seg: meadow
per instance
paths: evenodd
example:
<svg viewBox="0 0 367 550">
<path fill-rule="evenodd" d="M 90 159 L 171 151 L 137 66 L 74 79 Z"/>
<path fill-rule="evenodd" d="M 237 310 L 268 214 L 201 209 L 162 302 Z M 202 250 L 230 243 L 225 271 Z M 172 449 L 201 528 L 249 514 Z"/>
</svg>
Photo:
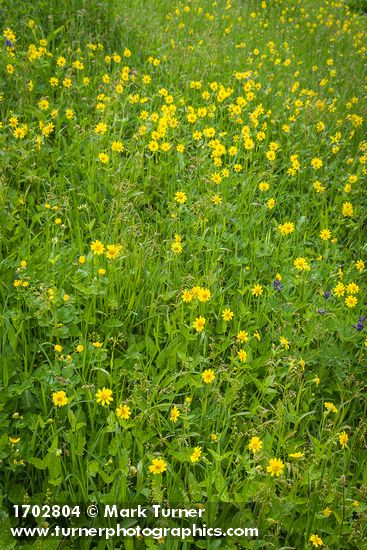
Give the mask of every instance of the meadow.
<svg viewBox="0 0 367 550">
<path fill-rule="evenodd" d="M 107 0 L 40 0 L 20 2 L 0 2 L 2 40 L 0 50 L 0 305 L 0 550 L 141 549 L 364 550 L 367 546 L 366 266 L 367 262 L 366 14 L 364 2 L 331 0 Z M 13 505 L 98 503 L 153 504 L 206 507 L 215 527 L 257 527 L 259 537 L 107 540 L 100 538 L 13 538 L 9 528 L 22 524 L 13 514 Z M 72 518 L 73 525 L 105 525 L 101 519 Z M 58 520 L 37 518 L 30 525 L 53 526 Z M 165 519 L 162 524 L 182 526 L 181 519 Z"/>
</svg>

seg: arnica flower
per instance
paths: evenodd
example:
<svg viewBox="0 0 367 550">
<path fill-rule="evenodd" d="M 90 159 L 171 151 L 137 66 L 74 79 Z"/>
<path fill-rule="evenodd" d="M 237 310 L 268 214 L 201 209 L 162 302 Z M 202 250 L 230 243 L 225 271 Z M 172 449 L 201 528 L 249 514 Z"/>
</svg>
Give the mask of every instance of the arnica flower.
<svg viewBox="0 0 367 550">
<path fill-rule="evenodd" d="M 198 462 L 200 457 L 201 457 L 202 453 L 202 451 L 201 447 L 195 447 L 193 452 L 191 456 L 190 457 L 191 462 L 193 463 Z"/>
<path fill-rule="evenodd" d="M 267 472 L 271 474 L 271 476 L 275 476 L 278 477 L 283 473 L 284 465 L 284 464 L 281 459 L 275 458 L 274 459 L 270 459 L 267 466 Z"/>
<path fill-rule="evenodd" d="M 248 336 L 248 332 L 242 330 L 238 332 L 237 337 L 236 337 L 239 342 L 247 342 L 249 338 Z"/>
<path fill-rule="evenodd" d="M 334 294 L 338 297 L 342 297 L 345 293 L 345 286 L 343 283 L 339 282 L 333 289 L 333 294 Z"/>
<path fill-rule="evenodd" d="M 285 222 L 284 224 L 280 224 L 278 227 L 278 229 L 282 236 L 283 235 L 287 235 L 293 232 L 295 228 L 294 224 L 291 222 Z"/>
<path fill-rule="evenodd" d="M 94 253 L 96 255 L 100 255 L 104 253 L 105 248 L 102 242 L 98 240 L 91 242 L 91 249 Z M 84 263 L 83 261 L 82 263 Z"/>
<path fill-rule="evenodd" d="M 200 289 L 197 294 L 197 297 L 199 301 L 204 303 L 208 301 L 211 297 L 211 293 L 209 289 L 204 288 L 200 288 Z"/>
<path fill-rule="evenodd" d="M 182 291 L 182 299 L 184 303 L 188 303 L 192 301 L 193 297 L 193 296 L 192 292 L 186 289 Z"/>
<path fill-rule="evenodd" d="M 9 442 L 13 445 L 15 445 L 20 442 L 20 437 L 13 437 L 9 436 Z"/>
<path fill-rule="evenodd" d="M 52 399 L 55 406 L 60 407 L 67 405 L 69 401 L 68 397 L 66 395 L 65 391 L 61 391 L 63 390 L 55 392 L 52 395 Z"/>
<path fill-rule="evenodd" d="M 107 251 L 105 255 L 107 259 L 115 259 L 119 256 L 120 252 L 122 249 L 122 245 L 117 245 L 109 244 L 111 245 L 107 245 Z"/>
<path fill-rule="evenodd" d="M 324 229 L 320 231 L 320 235 L 319 233 L 321 239 L 326 241 L 330 240 L 331 236 L 331 231 L 328 229 Z"/>
<path fill-rule="evenodd" d="M 195 331 L 199 332 L 203 331 L 205 326 L 206 320 L 204 317 L 200 316 L 197 318 L 196 318 L 193 324 L 193 327 L 197 330 Z"/>
<path fill-rule="evenodd" d="M 295 259 L 293 263 L 294 267 L 298 270 L 310 270 L 310 267 L 306 259 L 302 257 L 299 257 Z"/>
<path fill-rule="evenodd" d="M 237 352 L 237 354 L 241 362 L 246 362 L 247 358 L 247 354 L 245 350 L 241 349 Z"/>
<path fill-rule="evenodd" d="M 359 285 L 353 282 L 352 281 L 351 283 L 347 284 L 346 289 L 347 293 L 352 294 L 358 294 L 360 289 Z"/>
<path fill-rule="evenodd" d="M 181 242 L 175 241 L 171 244 L 171 249 L 173 252 L 177 254 L 181 254 L 183 250 L 183 246 L 182 246 Z"/>
<path fill-rule="evenodd" d="M 170 420 L 174 423 L 176 423 L 180 415 L 180 412 L 176 405 L 171 409 L 170 414 Z"/>
<path fill-rule="evenodd" d="M 322 546 L 323 546 L 323 542 L 322 540 L 319 536 L 315 534 L 311 534 L 309 541 L 311 542 L 313 546 L 317 548 L 317 547 Z"/>
<path fill-rule="evenodd" d="M 263 289 L 262 285 L 256 284 L 251 290 L 253 296 L 258 297 L 262 295 L 263 293 Z"/>
<path fill-rule="evenodd" d="M 103 164 L 107 164 L 109 161 L 109 155 L 103 152 L 100 152 L 98 156 L 99 161 Z"/>
<path fill-rule="evenodd" d="M 185 193 L 181 191 L 177 191 L 179 192 L 176 192 L 175 197 L 176 202 L 180 203 L 178 204 L 183 204 L 187 201 L 187 197 L 186 193 Z"/>
<path fill-rule="evenodd" d="M 322 513 L 325 518 L 329 517 L 332 513 L 332 509 L 331 511 L 330 507 L 326 507 L 326 508 L 322 510 Z"/>
<path fill-rule="evenodd" d="M 215 378 L 215 374 L 213 370 L 211 369 L 206 369 L 202 374 L 202 378 L 204 382 L 204 383 L 209 384 L 213 382 Z"/>
<path fill-rule="evenodd" d="M 353 211 L 353 207 L 352 203 L 347 201 L 348 202 L 343 203 L 342 208 L 342 215 L 345 217 L 352 217 L 354 212 Z"/>
<path fill-rule="evenodd" d="M 350 295 L 345 298 L 345 302 L 346 306 L 350 308 L 354 308 L 357 304 L 358 303 L 358 299 L 354 296 Z"/>
<path fill-rule="evenodd" d="M 336 413 L 338 412 L 338 410 L 333 403 L 329 402 L 325 402 L 324 405 L 324 406 L 326 409 L 328 411 Z"/>
<path fill-rule="evenodd" d="M 167 464 L 162 458 L 152 459 L 152 463 L 149 467 L 149 472 L 155 475 L 160 474 L 166 471 L 167 469 Z"/>
<path fill-rule="evenodd" d="M 304 457 L 304 453 L 300 452 L 296 452 L 294 453 L 290 453 L 288 456 L 291 458 L 298 459 Z"/>
<path fill-rule="evenodd" d="M 234 314 L 231 310 L 227 308 L 222 313 L 222 319 L 226 321 L 229 321 L 233 319 L 234 315 Z"/>
<path fill-rule="evenodd" d="M 349 439 L 348 435 L 344 430 L 340 433 L 339 438 L 339 442 L 343 450 L 346 447 Z"/>
<path fill-rule="evenodd" d="M 129 419 L 131 415 L 131 411 L 129 406 L 125 404 L 120 404 L 119 407 L 116 408 L 116 416 L 124 420 L 128 420 Z"/>
<path fill-rule="evenodd" d="M 103 389 L 99 389 L 95 395 L 97 399 L 97 403 L 99 403 L 103 406 L 108 405 L 113 401 L 112 393 L 113 393 L 111 389 L 105 388 L 101 388 Z"/>
<path fill-rule="evenodd" d="M 263 444 L 260 438 L 256 436 L 255 436 L 251 438 L 248 445 L 249 450 L 254 454 L 262 449 Z"/>
<path fill-rule="evenodd" d="M 290 347 L 290 344 L 288 339 L 286 337 L 282 336 L 280 338 L 280 343 L 287 351 Z"/>
<path fill-rule="evenodd" d="M 365 266 L 364 260 L 360 259 L 356 261 L 355 266 L 358 271 L 361 272 L 364 270 Z"/>
</svg>

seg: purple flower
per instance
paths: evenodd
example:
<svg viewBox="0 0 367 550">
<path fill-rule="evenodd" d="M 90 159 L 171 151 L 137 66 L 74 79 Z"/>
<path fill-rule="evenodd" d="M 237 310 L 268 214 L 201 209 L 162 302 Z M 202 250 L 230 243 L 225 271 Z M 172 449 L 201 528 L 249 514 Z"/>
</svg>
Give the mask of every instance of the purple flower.
<svg viewBox="0 0 367 550">
<path fill-rule="evenodd" d="M 358 321 L 357 324 L 353 325 L 353 329 L 354 328 L 358 331 L 362 331 L 364 328 L 364 322 L 366 319 L 366 317 L 362 316 L 360 316 Z"/>
<path fill-rule="evenodd" d="M 325 290 L 323 294 L 324 298 L 327 299 L 330 297 L 330 291 Z"/>
<path fill-rule="evenodd" d="M 274 289 L 275 289 L 280 292 L 284 287 L 278 279 L 275 279 L 273 282 Z"/>
</svg>

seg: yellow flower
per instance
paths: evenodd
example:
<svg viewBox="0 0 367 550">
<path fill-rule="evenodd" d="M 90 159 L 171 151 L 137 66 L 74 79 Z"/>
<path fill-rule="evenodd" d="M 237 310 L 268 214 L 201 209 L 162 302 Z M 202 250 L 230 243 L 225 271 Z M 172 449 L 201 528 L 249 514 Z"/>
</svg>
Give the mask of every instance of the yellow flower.
<svg viewBox="0 0 367 550">
<path fill-rule="evenodd" d="M 303 457 L 304 455 L 304 453 L 300 452 L 294 452 L 296 453 L 291 453 L 288 455 L 291 459 L 292 458 L 298 459 Z"/>
<path fill-rule="evenodd" d="M 125 404 L 120 404 L 119 407 L 116 408 L 116 416 L 124 420 L 128 420 L 129 419 L 131 415 L 131 411 L 129 406 Z"/>
<path fill-rule="evenodd" d="M 182 296 L 183 302 L 187 303 L 192 301 L 193 297 L 193 294 L 188 290 L 186 289 L 182 291 Z"/>
<path fill-rule="evenodd" d="M 295 259 L 293 263 L 294 267 L 298 270 L 310 270 L 310 267 L 306 259 L 302 257 L 299 257 Z"/>
<path fill-rule="evenodd" d="M 102 406 L 109 405 L 113 400 L 112 393 L 112 389 L 103 388 L 99 389 L 95 395 L 97 399 L 97 403 L 101 403 Z"/>
<path fill-rule="evenodd" d="M 347 445 L 348 441 L 349 438 L 348 435 L 345 431 L 342 431 L 339 436 L 339 442 L 343 450 Z"/>
<path fill-rule="evenodd" d="M 329 507 L 326 507 L 326 508 L 322 510 L 323 516 L 327 518 L 328 517 L 331 515 L 332 511 Z"/>
<path fill-rule="evenodd" d="M 111 149 L 112 151 L 120 153 L 124 151 L 124 147 L 122 143 L 119 141 L 113 141 L 111 145 Z"/>
<path fill-rule="evenodd" d="M 288 339 L 282 336 L 280 338 L 280 343 L 287 351 L 290 347 L 290 345 Z"/>
<path fill-rule="evenodd" d="M 100 255 L 104 253 L 105 248 L 101 241 L 97 240 L 91 243 L 91 249 L 94 253 L 96 255 Z"/>
<path fill-rule="evenodd" d="M 313 546 L 317 548 L 318 546 L 322 546 L 323 545 L 323 541 L 322 540 L 319 536 L 315 534 L 311 534 L 309 541 L 311 542 Z"/>
<path fill-rule="evenodd" d="M 270 459 L 267 466 L 267 472 L 271 474 L 271 476 L 275 476 L 278 477 L 283 473 L 284 465 L 284 464 L 281 459 L 273 458 L 275 459 Z"/>
<path fill-rule="evenodd" d="M 261 182 L 260 182 L 258 186 L 260 191 L 264 192 L 269 190 L 270 187 L 268 183 L 263 181 Z"/>
<path fill-rule="evenodd" d="M 176 405 L 171 409 L 170 414 L 170 420 L 174 423 L 176 423 L 180 415 L 180 412 Z"/>
<path fill-rule="evenodd" d="M 364 260 L 360 259 L 355 262 L 355 266 L 358 271 L 361 272 L 364 270 L 365 266 Z"/>
<path fill-rule="evenodd" d="M 331 231 L 328 229 L 324 229 L 320 231 L 320 238 L 323 240 L 330 240 L 331 236 Z"/>
<path fill-rule="evenodd" d="M 101 348 L 103 345 L 101 342 L 97 341 L 96 341 L 92 343 L 93 347 L 97 348 Z"/>
<path fill-rule="evenodd" d="M 333 289 L 333 293 L 338 297 L 342 297 L 344 295 L 345 291 L 345 286 L 343 283 L 339 282 Z"/>
<path fill-rule="evenodd" d="M 109 157 L 106 153 L 100 152 L 98 156 L 99 161 L 103 164 L 107 164 L 109 161 Z"/>
<path fill-rule="evenodd" d="M 285 222 L 285 223 L 278 226 L 278 228 L 281 234 L 283 235 L 287 235 L 293 232 L 295 228 L 294 224 L 291 222 Z"/>
<path fill-rule="evenodd" d="M 359 292 L 360 288 L 356 283 L 352 282 L 346 286 L 346 289 L 349 294 L 356 294 Z"/>
<path fill-rule="evenodd" d="M 202 378 L 204 382 L 204 383 L 209 384 L 213 382 L 215 378 L 215 374 L 213 370 L 211 369 L 206 369 L 202 374 Z"/>
<path fill-rule="evenodd" d="M 220 195 L 216 194 L 212 196 L 211 201 L 214 205 L 218 206 L 222 201 L 222 199 Z"/>
<path fill-rule="evenodd" d="M 182 246 L 181 242 L 177 241 L 174 241 L 171 245 L 171 249 L 173 252 L 177 254 L 181 254 L 183 250 L 183 246 Z"/>
<path fill-rule="evenodd" d="M 241 349 L 237 352 L 237 354 L 241 362 L 245 362 L 247 359 L 247 354 L 245 350 Z"/>
<path fill-rule="evenodd" d="M 76 347 L 76 351 L 79 353 L 83 352 L 84 350 L 84 346 L 80 344 Z"/>
<path fill-rule="evenodd" d="M 63 390 L 55 392 L 52 395 L 53 402 L 55 406 L 61 407 L 67 405 L 69 401 L 68 397 L 66 395 L 65 391 L 61 391 Z"/>
<path fill-rule="evenodd" d="M 13 437 L 9 436 L 9 442 L 13 445 L 14 445 L 20 442 L 20 437 Z"/>
<path fill-rule="evenodd" d="M 202 453 L 202 448 L 200 447 L 195 447 L 193 452 L 190 457 L 191 462 L 193 463 L 198 462 L 200 457 L 201 457 Z"/>
<path fill-rule="evenodd" d="M 342 208 L 342 215 L 345 217 L 352 217 L 354 212 L 353 210 L 353 206 L 351 202 L 347 201 L 348 202 L 343 203 Z"/>
<path fill-rule="evenodd" d="M 263 289 L 262 285 L 256 284 L 251 290 L 253 296 L 258 297 L 262 295 L 263 293 Z"/>
<path fill-rule="evenodd" d="M 186 193 L 185 193 L 181 191 L 177 191 L 179 192 L 176 192 L 175 197 L 176 202 L 180 203 L 178 204 L 183 204 L 187 201 L 187 197 Z"/>
<path fill-rule="evenodd" d="M 223 309 L 222 315 L 222 319 L 226 321 L 230 321 L 234 317 L 234 313 L 229 309 L 228 308 L 224 310 Z"/>
<path fill-rule="evenodd" d="M 263 444 L 260 438 L 256 436 L 255 436 L 251 438 L 248 445 L 249 450 L 254 453 L 254 454 L 262 449 Z"/>
<path fill-rule="evenodd" d="M 248 337 L 248 333 L 242 330 L 238 332 L 237 337 L 236 337 L 239 342 L 247 342 L 249 338 Z"/>
<path fill-rule="evenodd" d="M 323 165 L 323 161 L 320 158 L 316 157 L 311 160 L 311 166 L 316 170 L 320 169 Z"/>
<path fill-rule="evenodd" d="M 276 202 L 275 198 L 270 198 L 266 203 L 267 208 L 269 209 L 273 209 L 275 206 Z"/>
<path fill-rule="evenodd" d="M 152 463 L 149 467 L 150 474 L 151 473 L 155 475 L 160 474 L 166 471 L 167 469 L 167 464 L 162 458 L 152 459 Z"/>
<path fill-rule="evenodd" d="M 106 274 L 106 269 L 102 268 L 99 268 L 98 270 L 98 274 L 102 276 Z"/>
<path fill-rule="evenodd" d="M 325 402 L 324 405 L 325 409 L 326 407 L 327 411 L 330 411 L 336 413 L 338 412 L 338 410 L 333 403 L 329 402 Z"/>
<path fill-rule="evenodd" d="M 61 353 L 63 349 L 63 347 L 61 345 L 57 344 L 54 346 L 54 350 L 57 352 Z"/>
<path fill-rule="evenodd" d="M 346 306 L 350 308 L 354 308 L 357 305 L 358 301 L 356 297 L 351 295 L 350 295 L 345 298 L 345 302 Z"/>
<path fill-rule="evenodd" d="M 199 301 L 204 303 L 208 301 L 211 297 L 211 293 L 209 289 L 204 288 L 200 288 L 200 289 L 198 292 L 197 297 Z"/>
<path fill-rule="evenodd" d="M 122 249 L 122 245 L 115 245 L 111 244 L 113 245 L 107 245 L 107 247 L 106 258 L 111 259 L 115 259 L 119 256 L 120 252 Z"/>
<path fill-rule="evenodd" d="M 107 125 L 103 122 L 101 122 L 97 124 L 94 130 L 97 135 L 104 135 L 107 131 Z"/>
<path fill-rule="evenodd" d="M 196 318 L 193 324 L 193 328 L 195 328 L 197 332 L 199 332 L 203 331 L 205 326 L 206 320 L 204 317 L 200 316 L 197 318 Z"/>
</svg>

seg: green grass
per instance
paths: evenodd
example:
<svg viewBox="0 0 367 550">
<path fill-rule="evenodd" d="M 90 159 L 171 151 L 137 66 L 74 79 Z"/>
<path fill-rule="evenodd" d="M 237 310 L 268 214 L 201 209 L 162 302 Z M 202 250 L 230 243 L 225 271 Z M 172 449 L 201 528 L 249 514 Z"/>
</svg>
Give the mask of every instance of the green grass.
<svg viewBox="0 0 367 550">
<path fill-rule="evenodd" d="M 1 3 L 2 30 L 12 30 L 13 49 L 1 44 L 0 213 L 0 333 L 1 337 L 0 414 L 0 530 L 0 550 L 15 548 L 74 548 L 87 549 L 194 548 L 311 549 L 313 534 L 321 538 L 325 549 L 351 550 L 365 548 L 367 515 L 365 362 L 367 353 L 365 287 L 366 238 L 366 36 L 364 16 L 342 2 L 282 1 L 255 2 L 194 0 L 184 3 L 150 1 L 102 2 L 67 2 Z M 94 539 L 18 541 L 9 534 L 9 525 L 17 525 L 11 506 L 29 503 L 168 503 L 205 504 L 216 527 L 258 527 L 259 538 L 107 541 Z M 272 477 L 266 468 L 274 457 L 283 461 L 282 475 Z M 155 476 L 148 469 L 155 458 L 163 458 L 168 470 Z M 111 389 L 113 401 L 102 407 L 95 394 L 103 388 Z M 130 407 L 131 417 L 124 420 L 115 415 L 120 403 Z M 195 287 L 210 289 L 210 299 L 201 302 L 195 295 Z M 255 454 L 248 446 L 252 437 L 260 437 L 263 447 Z M 53 401 L 53 394 L 63 391 L 67 399 L 59 408 Z M 80 526 L 105 525 L 102 520 L 79 519 Z M 112 258 L 106 257 L 107 245 L 121 246 Z M 295 227 L 283 236 L 279 226 L 289 221 Z M 202 373 L 212 369 L 215 379 L 206 385 Z M 198 317 L 206 319 L 203 332 L 193 328 Z M 97 240 L 106 247 L 100 256 L 92 250 Z M 203 452 L 196 463 L 190 459 L 196 446 Z M 226 308 L 235 314 L 228 322 L 221 317 Z M 296 258 L 305 258 L 304 270 L 295 268 Z M 181 413 L 175 423 L 170 416 L 175 405 Z M 122 143 L 123 151 L 111 151 L 112 142 Z M 175 193 L 184 192 L 187 200 L 180 205 Z M 105 133 L 94 132 L 100 122 L 107 124 Z M 343 431 L 349 436 L 346 447 L 339 441 Z M 248 333 L 242 344 L 237 337 L 240 330 Z M 109 155 L 107 164 L 98 159 L 101 152 Z M 324 241 L 319 232 L 327 228 L 331 232 Z M 332 403 L 338 412 L 328 410 L 324 403 Z M 246 352 L 246 361 L 240 361 L 238 351 Z M 66 66 L 56 65 L 62 55 Z M 186 289 L 191 301 L 182 300 Z M 261 295 L 252 293 L 261 284 Z"/>
</svg>

